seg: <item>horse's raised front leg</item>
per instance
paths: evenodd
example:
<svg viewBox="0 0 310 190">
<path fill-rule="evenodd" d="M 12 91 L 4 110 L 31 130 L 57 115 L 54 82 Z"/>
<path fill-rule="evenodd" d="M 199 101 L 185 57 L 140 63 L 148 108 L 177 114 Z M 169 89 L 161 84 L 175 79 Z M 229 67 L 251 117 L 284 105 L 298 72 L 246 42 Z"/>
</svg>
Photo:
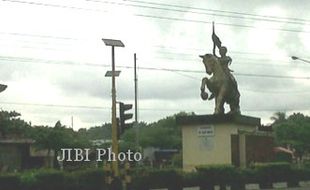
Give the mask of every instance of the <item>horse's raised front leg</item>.
<svg viewBox="0 0 310 190">
<path fill-rule="evenodd" d="M 203 92 L 205 91 L 206 84 L 207 86 L 208 78 L 206 77 L 205 76 L 202 80 L 201 85 L 201 89 L 200 87 L 202 93 Z"/>
<path fill-rule="evenodd" d="M 205 100 L 209 99 L 208 98 L 208 94 L 209 93 L 205 92 L 205 88 L 209 80 L 206 76 L 205 78 L 202 79 L 201 88 L 200 87 L 201 91 L 201 95 L 200 93 L 202 99 Z"/>
</svg>

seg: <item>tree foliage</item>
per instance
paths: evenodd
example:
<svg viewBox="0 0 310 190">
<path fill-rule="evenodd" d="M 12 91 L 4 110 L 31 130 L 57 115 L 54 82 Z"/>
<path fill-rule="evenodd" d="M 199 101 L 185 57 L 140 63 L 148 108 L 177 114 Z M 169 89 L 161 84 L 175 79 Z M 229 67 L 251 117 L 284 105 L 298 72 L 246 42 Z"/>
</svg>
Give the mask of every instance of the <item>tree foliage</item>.
<svg viewBox="0 0 310 190">
<path fill-rule="evenodd" d="M 273 121 L 273 124 L 278 124 L 285 121 L 287 117 L 286 113 L 284 112 L 275 112 L 272 117 L 269 118 Z"/>
<path fill-rule="evenodd" d="M 79 134 L 72 129 L 73 128 L 68 128 L 60 123 L 60 121 L 57 121 L 54 127 L 42 126 L 36 126 L 32 128 L 32 132 L 30 136 L 35 140 L 37 145 L 41 148 L 53 150 L 57 151 L 58 150 L 62 148 L 81 148 L 86 147 L 90 145 L 89 141 L 84 136 Z"/>
<path fill-rule="evenodd" d="M 20 118 L 21 114 L 17 112 L 13 111 L 0 111 L 0 137 L 6 138 L 8 135 L 23 136 L 27 136 L 28 131 L 30 127 L 30 124 L 21 119 Z"/>
<path fill-rule="evenodd" d="M 310 152 L 310 117 L 304 115 L 300 113 L 293 113 L 295 114 L 289 116 L 288 118 L 274 126 L 275 130 L 276 139 L 279 144 L 284 145 L 289 145 L 293 148 L 294 148 L 298 156 L 301 157 L 307 152 Z"/>
<path fill-rule="evenodd" d="M 191 115 L 195 113 L 189 113 L 181 112 L 179 113 L 165 118 L 149 124 L 144 123 L 140 123 L 139 130 L 139 141 L 140 146 L 144 147 L 152 147 L 169 149 L 173 148 L 177 149 L 181 149 L 182 144 L 182 140 L 181 131 L 180 127 L 176 125 L 176 117 L 182 115 Z M 126 131 L 122 137 L 125 142 L 132 145 L 135 143 L 136 137 L 135 132 L 135 128 Z"/>
<path fill-rule="evenodd" d="M 101 126 L 95 126 L 88 129 L 82 128 L 83 129 L 79 129 L 78 133 L 83 136 L 87 138 L 88 139 L 92 140 L 103 139 L 111 139 L 111 123 L 106 123 Z"/>
</svg>

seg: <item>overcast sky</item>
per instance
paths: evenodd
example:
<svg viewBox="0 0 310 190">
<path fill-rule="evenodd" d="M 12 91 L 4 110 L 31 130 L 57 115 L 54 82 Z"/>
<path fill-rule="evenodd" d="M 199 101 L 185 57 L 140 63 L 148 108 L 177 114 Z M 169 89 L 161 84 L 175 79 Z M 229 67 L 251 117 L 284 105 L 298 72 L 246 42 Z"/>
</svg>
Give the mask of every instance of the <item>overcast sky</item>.
<svg viewBox="0 0 310 190">
<path fill-rule="evenodd" d="M 54 125 L 58 119 L 67 126 L 71 126 L 71 117 L 73 117 L 75 129 L 97 125 L 111 121 L 111 79 L 104 76 L 106 71 L 111 69 L 111 48 L 104 45 L 102 38 L 122 39 L 125 48 L 116 48 L 116 64 L 121 73 L 117 80 L 117 100 L 127 103 L 134 103 L 133 54 L 137 52 L 139 99 L 139 120 L 149 122 L 157 120 L 181 111 L 209 114 L 213 113 L 214 101 L 204 101 L 200 99 L 200 87 L 201 79 L 206 76 L 202 62 L 198 55 L 212 52 L 213 45 L 211 40 L 212 22 L 215 21 L 215 29 L 222 42 L 228 49 L 228 54 L 233 60 L 231 67 L 238 82 L 241 95 L 241 110 L 243 114 L 262 118 L 263 123 L 267 123 L 274 112 L 279 111 L 309 113 L 310 103 L 309 97 L 310 93 L 310 64 L 289 58 L 293 55 L 310 60 L 310 13 L 304 7 L 310 7 L 310 1 L 265 1 L 261 0 L 241 1 L 222 0 L 218 1 L 198 0 L 192 1 L 178 0 L 142 1 L 136 0 L 76 0 L 72 1 L 50 0 L 0 0 L 0 82 L 9 86 L 0 96 L 0 107 L 4 110 L 15 110 L 21 113 L 24 120 L 29 121 L 34 125 Z"/>
</svg>

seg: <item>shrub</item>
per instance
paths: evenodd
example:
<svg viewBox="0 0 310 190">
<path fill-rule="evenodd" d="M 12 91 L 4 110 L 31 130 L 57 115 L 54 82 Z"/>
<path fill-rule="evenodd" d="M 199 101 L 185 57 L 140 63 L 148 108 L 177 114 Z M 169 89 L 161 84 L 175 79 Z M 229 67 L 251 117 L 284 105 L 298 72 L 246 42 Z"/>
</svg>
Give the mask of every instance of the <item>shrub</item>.
<svg viewBox="0 0 310 190">
<path fill-rule="evenodd" d="M 305 181 L 310 180 L 310 168 L 301 168 L 297 169 L 294 169 L 294 176 L 296 180 L 301 181 Z"/>
<path fill-rule="evenodd" d="M 167 188 L 170 190 L 179 190 L 183 187 L 198 186 L 202 188 L 208 189 L 216 185 L 224 186 L 231 185 L 232 190 L 236 189 L 240 190 L 244 189 L 244 183 L 260 183 L 261 188 L 271 186 L 271 182 L 287 181 L 289 186 L 297 185 L 299 181 L 306 180 L 310 180 L 310 168 L 295 168 L 287 163 L 265 163 L 263 164 L 255 164 L 250 168 L 242 169 L 234 167 L 230 165 L 217 165 L 201 166 L 197 167 L 197 172 L 193 172 L 185 173 L 173 168 L 160 169 L 144 168 L 134 168 L 131 172 L 132 180 L 131 189 L 138 190 L 145 190 L 159 188 Z M 62 190 L 104 190 L 108 189 L 104 179 L 105 175 L 103 169 L 89 169 L 81 171 L 67 172 L 53 170 L 39 170 L 29 171 L 19 174 L 4 174 L 0 175 L 0 189 L 17 190 L 49 190 L 53 189 Z"/>
<path fill-rule="evenodd" d="M 200 166 L 196 168 L 200 178 L 202 185 L 212 185 L 210 186 L 217 185 L 223 185 L 234 184 L 238 178 L 238 176 L 240 176 L 237 169 L 234 166 L 230 165 L 208 165 L 204 166 Z"/>
<path fill-rule="evenodd" d="M 27 171 L 25 172 L 20 175 L 20 180 L 19 178 L 20 183 L 24 190 L 31 190 L 35 189 L 35 188 L 37 181 L 35 177 L 35 173 L 38 171 Z"/>
<path fill-rule="evenodd" d="M 64 181 L 64 172 L 55 170 L 39 170 L 39 172 L 35 174 L 36 182 L 37 189 L 51 190 L 60 189 L 64 189 L 65 184 Z"/>
<path fill-rule="evenodd" d="M 243 184 L 253 183 L 257 183 L 258 175 L 257 177 L 257 172 L 253 169 L 247 168 L 243 168 L 245 169 L 240 169 L 240 177 Z"/>
<path fill-rule="evenodd" d="M 145 167 L 138 167 L 132 170 L 132 179 L 133 177 L 132 184 L 132 189 L 139 190 L 147 190 L 150 184 L 148 182 L 149 174 L 149 170 L 151 170 L 151 168 Z"/>
<path fill-rule="evenodd" d="M 293 174 L 292 173 L 292 169 L 290 164 L 285 162 L 275 162 L 271 163 L 263 163 L 255 164 L 253 167 L 257 177 L 257 180 L 260 184 L 262 188 L 268 188 L 272 187 L 272 183 L 274 182 L 289 181 Z"/>
<path fill-rule="evenodd" d="M 304 160 L 303 167 L 305 167 L 303 168 L 310 169 L 310 160 L 306 160 L 305 162 Z"/>
<path fill-rule="evenodd" d="M 71 173 L 65 172 L 64 175 L 64 184 L 65 184 L 63 188 L 61 189 L 68 190 L 79 190 L 82 188 L 80 188 L 78 183 L 78 179 L 75 174 L 76 173 Z"/>
<path fill-rule="evenodd" d="M 81 171 L 74 173 L 72 173 L 74 177 L 73 180 L 75 179 L 78 187 L 78 189 L 85 190 L 102 190 L 107 189 L 107 185 L 105 184 L 104 171 L 101 169 L 88 169 L 90 170 Z M 75 189 L 77 189 L 76 187 Z"/>
<path fill-rule="evenodd" d="M 178 186 L 182 186 L 182 178 L 180 174 L 176 170 L 170 169 L 167 169 L 163 170 L 155 170 L 150 172 L 149 175 L 149 181 L 152 185 L 152 188 L 156 188 L 167 187 L 170 189 L 168 190 L 178 189 Z"/>
<path fill-rule="evenodd" d="M 143 190 L 153 188 L 164 188 L 168 187 L 169 190 L 172 190 L 181 189 L 182 185 L 182 173 L 174 169 L 155 169 L 147 170 L 139 169 L 139 171 L 135 171 L 132 187 L 136 190 Z M 138 172 L 142 175 L 138 176 L 137 177 Z"/>
<path fill-rule="evenodd" d="M 196 186 L 200 183 L 199 178 L 199 174 L 196 172 L 183 172 L 182 175 L 182 183 L 183 187 L 187 187 Z"/>
<path fill-rule="evenodd" d="M 0 185 L 1 189 L 15 190 L 19 190 L 20 188 L 20 176 L 17 174 L 7 174 L 5 175 L 0 175 Z"/>
</svg>

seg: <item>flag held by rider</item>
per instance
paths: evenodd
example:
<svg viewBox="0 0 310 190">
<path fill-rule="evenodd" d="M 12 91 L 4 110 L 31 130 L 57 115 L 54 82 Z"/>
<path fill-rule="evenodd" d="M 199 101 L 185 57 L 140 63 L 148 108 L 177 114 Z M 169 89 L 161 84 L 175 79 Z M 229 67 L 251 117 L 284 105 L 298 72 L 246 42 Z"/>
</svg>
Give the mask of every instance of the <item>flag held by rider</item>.
<svg viewBox="0 0 310 190">
<path fill-rule="evenodd" d="M 220 48 L 221 46 L 221 42 L 219 38 L 215 33 L 214 24 L 214 22 L 212 23 L 213 25 L 212 39 L 213 43 L 213 55 L 215 55 L 215 49 L 216 47 Z"/>
</svg>

